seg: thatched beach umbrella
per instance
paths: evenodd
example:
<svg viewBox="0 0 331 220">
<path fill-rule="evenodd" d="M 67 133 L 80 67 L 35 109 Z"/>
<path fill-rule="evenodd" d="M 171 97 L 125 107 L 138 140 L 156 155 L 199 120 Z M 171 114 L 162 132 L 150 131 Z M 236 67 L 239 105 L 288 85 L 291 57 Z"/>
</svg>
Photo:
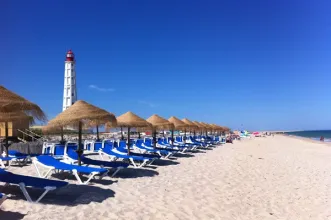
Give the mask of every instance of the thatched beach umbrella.
<svg viewBox="0 0 331 220">
<path fill-rule="evenodd" d="M 203 131 L 206 131 L 207 129 L 207 127 L 201 122 L 195 122 L 198 123 L 200 125 L 201 131 L 201 135 L 203 135 Z"/>
<path fill-rule="evenodd" d="M 27 115 L 23 112 L 19 111 L 20 112 L 10 112 L 6 113 L 4 112 L 0 112 L 0 122 L 4 122 L 5 126 L 5 139 L 6 143 L 5 144 L 6 156 L 8 156 L 8 150 L 9 146 L 8 141 L 8 133 L 9 128 L 8 123 L 11 122 L 13 123 L 23 121 L 27 122 L 31 125 L 34 124 L 34 120 L 33 117 Z"/>
<path fill-rule="evenodd" d="M 175 129 L 178 130 L 186 129 L 187 125 L 184 122 L 177 118 L 173 116 L 172 116 L 167 120 L 170 122 L 174 124 L 174 128 L 173 130 L 172 128 L 172 133 L 171 140 L 172 138 L 172 143 L 174 142 L 174 129 Z"/>
<path fill-rule="evenodd" d="M 65 144 L 64 135 L 64 128 L 62 127 L 55 127 L 43 126 L 42 129 L 43 134 L 60 134 L 61 137 L 60 144 Z"/>
<path fill-rule="evenodd" d="M 206 128 L 198 122 L 196 121 L 192 121 L 193 125 L 194 123 L 200 131 L 200 135 L 202 131 L 203 130 Z"/>
<path fill-rule="evenodd" d="M 156 114 L 154 114 L 145 121 L 149 122 L 152 126 L 153 138 L 153 145 L 155 149 L 156 147 L 156 132 L 157 130 L 168 129 L 172 129 L 174 128 L 174 124 L 167 120 L 161 117 Z"/>
<path fill-rule="evenodd" d="M 214 133 L 218 131 L 219 131 L 220 128 L 215 124 L 209 124 L 212 129 L 212 134 L 214 131 Z"/>
<path fill-rule="evenodd" d="M 22 116 L 23 118 L 27 115 L 32 117 L 33 119 L 37 119 L 41 121 L 45 121 L 46 117 L 44 113 L 39 106 L 29 101 L 15 93 L 9 90 L 2 86 L 0 86 L 0 113 L 3 114 L 3 118 L 0 121 L 5 122 L 5 142 L 6 152 L 8 156 L 8 122 L 10 122 L 10 118 L 13 120 L 22 118 L 20 117 Z M 22 113 L 26 115 L 25 116 L 23 115 L 22 114 Z M 7 119 L 4 118 L 7 117 Z"/>
<path fill-rule="evenodd" d="M 95 123 L 96 124 L 103 124 L 107 123 L 115 127 L 117 123 L 115 115 L 103 109 L 99 108 L 84 101 L 80 100 L 74 103 L 74 104 L 51 120 L 50 120 L 46 128 L 50 128 L 63 127 L 72 125 L 74 126 L 78 126 L 78 148 L 77 152 L 79 156 L 78 160 L 79 166 L 81 163 L 80 157 L 83 153 L 82 144 L 82 130 L 83 124 Z"/>
<path fill-rule="evenodd" d="M 41 121 L 45 121 L 46 119 L 45 113 L 43 112 L 39 106 L 35 104 L 16 94 L 2 86 L 0 86 L 0 112 L 9 112 L 24 111 L 27 115 L 31 116 L 35 119 L 37 119 Z"/>
<path fill-rule="evenodd" d="M 150 126 L 152 125 L 142 118 L 129 111 L 129 112 L 126 113 L 118 117 L 117 118 L 117 122 L 118 126 L 123 127 L 127 127 L 128 129 L 128 139 L 127 144 L 128 150 L 128 154 L 130 154 L 130 128 L 139 128 L 152 127 Z"/>
<path fill-rule="evenodd" d="M 192 129 L 193 130 L 195 131 L 196 128 L 197 130 L 197 126 L 191 121 L 185 118 L 181 120 L 187 125 L 187 128 L 189 128 L 190 133 Z M 186 130 L 185 128 L 185 133 L 184 138 L 186 141 Z"/>
<path fill-rule="evenodd" d="M 210 131 L 212 129 L 210 125 L 206 123 L 202 122 L 199 123 L 203 125 L 204 125 L 206 130 L 205 129 L 206 133 L 206 136 L 208 136 L 208 131 Z"/>
</svg>

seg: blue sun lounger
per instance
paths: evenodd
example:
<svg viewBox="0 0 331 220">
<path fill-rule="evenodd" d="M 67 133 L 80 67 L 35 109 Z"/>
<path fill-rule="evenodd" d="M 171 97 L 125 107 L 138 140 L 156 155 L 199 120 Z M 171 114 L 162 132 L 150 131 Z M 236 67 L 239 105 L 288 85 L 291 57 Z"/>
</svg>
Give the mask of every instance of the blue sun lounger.
<svg viewBox="0 0 331 220">
<path fill-rule="evenodd" d="M 19 185 L 19 186 L 25 197 L 28 202 L 33 202 L 38 203 L 49 191 L 66 186 L 68 183 L 63 181 L 51 180 L 40 178 L 15 174 L 7 171 L 3 169 L 0 169 L 0 182 L 3 182 L 7 184 L 12 184 Z M 37 200 L 33 201 L 30 196 L 26 189 L 26 187 L 30 187 L 43 189 L 45 190 L 42 194 Z"/>
<path fill-rule="evenodd" d="M 103 159 L 103 156 L 107 156 L 112 161 L 118 160 L 118 159 L 130 161 L 134 168 L 140 168 L 146 165 L 147 164 L 151 164 L 153 163 L 155 159 L 151 158 L 145 158 L 147 157 L 129 155 L 125 153 L 120 152 L 115 149 L 112 149 L 113 146 L 112 143 L 108 143 L 103 147 L 105 148 L 100 149 L 99 152 L 100 157 Z M 139 166 L 136 162 L 136 161 L 140 163 Z"/>
<path fill-rule="evenodd" d="M 143 142 L 143 140 L 137 140 L 134 146 L 137 149 L 143 153 L 147 152 L 151 153 L 155 153 L 164 158 L 167 159 L 173 155 L 173 154 L 177 152 L 173 151 L 163 150 L 157 149 L 152 148 L 154 147 L 146 146 Z"/>
<path fill-rule="evenodd" d="M 40 177 L 44 178 L 48 178 L 50 173 L 53 171 L 53 172 L 60 171 L 65 171 L 72 172 L 73 174 L 76 178 L 80 185 L 81 184 L 88 184 L 90 180 L 96 176 L 97 175 L 99 175 L 99 179 L 101 179 L 108 174 L 108 170 L 104 168 L 97 168 L 82 166 L 75 165 L 69 164 L 59 161 L 54 158 L 50 156 L 43 155 L 41 156 L 34 157 L 32 161 L 34 165 L 39 176 Z M 46 168 L 50 169 L 43 175 L 42 175 L 37 165 L 39 165 L 45 168 Z M 84 183 L 79 176 L 79 173 L 89 175 L 87 180 Z"/>
<path fill-rule="evenodd" d="M 7 197 L 6 196 L 5 194 L 0 193 L 0 205 L 5 201 Z"/>
<path fill-rule="evenodd" d="M 7 161 L 9 162 L 9 166 L 11 166 L 11 164 L 15 162 L 19 164 L 24 164 L 26 160 L 26 157 L 22 156 L 10 156 L 6 157 L 0 156 L 0 168 L 5 169 L 6 167 L 4 163 L 2 162 L 7 162 Z"/>
<path fill-rule="evenodd" d="M 114 177 L 120 170 L 128 167 L 130 165 L 127 163 L 123 162 L 119 162 L 115 161 L 113 162 L 98 160 L 91 159 L 86 157 L 82 155 L 81 157 L 81 161 L 83 164 L 83 165 L 87 166 L 91 165 L 98 166 L 101 168 L 111 168 L 115 169 L 111 177 Z M 70 150 L 64 158 L 64 159 L 68 161 L 69 163 L 74 164 L 78 162 L 78 154 L 74 151 Z"/>
</svg>

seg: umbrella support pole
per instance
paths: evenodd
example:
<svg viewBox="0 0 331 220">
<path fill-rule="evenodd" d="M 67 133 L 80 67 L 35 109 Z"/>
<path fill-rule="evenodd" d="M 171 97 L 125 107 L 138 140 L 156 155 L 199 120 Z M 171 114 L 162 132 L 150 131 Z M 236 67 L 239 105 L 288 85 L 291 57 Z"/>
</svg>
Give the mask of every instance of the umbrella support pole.
<svg viewBox="0 0 331 220">
<path fill-rule="evenodd" d="M 128 136 L 127 145 L 128 151 L 128 155 L 130 155 L 130 127 L 128 127 Z"/>
<path fill-rule="evenodd" d="M 121 132 L 121 140 L 124 140 L 123 132 L 123 128 L 121 127 L 120 126 Z"/>
<path fill-rule="evenodd" d="M 97 124 L 96 128 L 97 140 L 98 141 L 100 141 L 99 134 L 99 126 Z"/>
<path fill-rule="evenodd" d="M 155 150 L 156 148 L 156 130 L 154 130 L 153 133 L 153 146 Z"/>
<path fill-rule="evenodd" d="M 171 137 L 171 145 L 174 145 L 174 130 L 172 130 Z"/>
<path fill-rule="evenodd" d="M 78 164 L 80 167 L 81 163 L 81 157 L 83 153 L 82 146 L 82 122 L 80 121 L 78 125 L 78 148 L 77 152 L 78 156 Z"/>
</svg>

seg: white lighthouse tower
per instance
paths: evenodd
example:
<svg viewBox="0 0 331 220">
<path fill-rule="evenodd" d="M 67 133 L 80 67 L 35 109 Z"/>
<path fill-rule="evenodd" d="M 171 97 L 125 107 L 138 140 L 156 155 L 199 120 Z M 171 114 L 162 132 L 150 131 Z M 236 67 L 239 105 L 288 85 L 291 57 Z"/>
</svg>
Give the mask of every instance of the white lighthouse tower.
<svg viewBox="0 0 331 220">
<path fill-rule="evenodd" d="M 63 111 L 70 107 L 72 105 L 77 101 L 76 79 L 75 62 L 74 53 L 70 50 L 69 50 L 66 55 L 65 64 L 64 83 L 63 103 Z"/>
</svg>

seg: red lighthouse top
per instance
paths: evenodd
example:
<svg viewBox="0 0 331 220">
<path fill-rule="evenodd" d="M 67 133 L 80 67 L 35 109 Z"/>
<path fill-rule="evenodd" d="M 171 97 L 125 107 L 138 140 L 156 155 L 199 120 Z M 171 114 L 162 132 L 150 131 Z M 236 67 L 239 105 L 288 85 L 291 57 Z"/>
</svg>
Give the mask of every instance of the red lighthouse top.
<svg viewBox="0 0 331 220">
<path fill-rule="evenodd" d="M 74 54 L 71 49 L 67 52 L 66 56 L 66 60 L 64 61 L 74 61 Z"/>
</svg>

